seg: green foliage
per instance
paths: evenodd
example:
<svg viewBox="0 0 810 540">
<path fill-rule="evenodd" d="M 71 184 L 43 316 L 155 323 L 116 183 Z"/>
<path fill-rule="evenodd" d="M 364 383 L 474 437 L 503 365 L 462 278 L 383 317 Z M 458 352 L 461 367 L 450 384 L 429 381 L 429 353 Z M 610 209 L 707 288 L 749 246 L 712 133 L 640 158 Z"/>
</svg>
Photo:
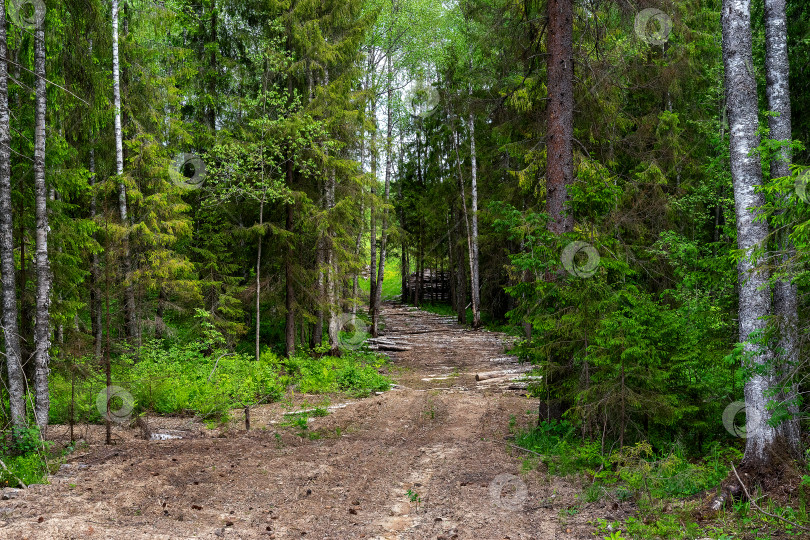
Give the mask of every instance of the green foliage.
<svg viewBox="0 0 810 540">
<path fill-rule="evenodd" d="M 339 356 L 324 356 L 317 358 L 301 355 L 285 360 L 283 364 L 286 372 L 296 383 L 297 391 L 304 393 L 318 393 L 343 392 L 359 397 L 366 396 L 376 391 L 384 391 L 390 388 L 390 379 L 379 372 L 386 362 L 385 356 L 357 351 L 345 351 Z"/>
<path fill-rule="evenodd" d="M 597 440 L 582 440 L 581 433 L 566 421 L 541 422 L 535 429 L 519 433 L 515 439 L 517 445 L 541 454 L 551 474 L 564 475 L 583 473 L 590 481 L 585 494 L 588 501 L 598 500 L 606 495 L 621 499 L 631 499 L 645 508 L 651 508 L 659 501 L 674 498 L 686 498 L 713 488 L 728 475 L 730 468 L 728 464 L 741 458 L 740 452 L 734 449 L 723 449 L 717 444 L 713 445 L 705 458 L 698 462 L 687 460 L 680 446 L 673 446 L 668 453 L 656 453 L 648 442 L 642 442 L 606 453 Z"/>
<path fill-rule="evenodd" d="M 0 445 L 0 456 L 5 466 L 0 469 L 0 487 L 21 487 L 20 482 L 26 485 L 44 482 L 50 471 L 47 458 L 50 449 L 54 444 L 50 441 L 43 441 L 38 427 L 34 426 L 30 427 L 12 428 L 4 441 Z"/>
<path fill-rule="evenodd" d="M 21 455 L 1 456 L 8 470 L 0 469 L 0 487 L 22 487 L 19 482 L 21 481 L 26 485 L 40 483 L 44 483 L 50 471 L 47 462 L 41 453 L 34 452 Z"/>
<path fill-rule="evenodd" d="M 227 418 L 230 410 L 279 400 L 290 387 L 302 393 L 344 392 L 355 397 L 390 389 L 390 379 L 380 373 L 386 362 L 385 356 L 359 351 L 347 351 L 336 357 L 329 356 L 313 357 L 301 353 L 290 359 L 282 359 L 266 348 L 258 362 L 250 355 L 226 351 L 224 339 L 205 312 L 201 312 L 198 333 L 201 339 L 184 345 L 149 340 L 138 351 L 137 357 L 124 355 L 113 365 L 112 381 L 127 381 L 122 384 L 134 397 L 134 413 L 149 411 L 161 414 L 194 414 L 205 419 Z M 104 416 L 96 407 L 96 396 L 105 389 L 101 380 L 73 381 L 72 389 L 70 375 L 60 372 L 51 378 L 51 422 L 66 423 L 72 413 L 75 421 L 101 422 Z M 73 367 L 80 373 L 87 364 L 86 360 Z"/>
<path fill-rule="evenodd" d="M 705 400 L 707 395 L 730 395 L 743 376 L 728 357 L 727 337 L 733 330 L 721 306 L 732 307 L 734 289 L 725 285 L 733 270 L 733 264 L 719 265 L 708 249 L 702 251 L 697 245 L 673 233 L 663 233 L 652 249 L 639 250 L 639 256 L 670 265 L 678 280 L 678 286 L 657 296 L 646 291 L 626 259 L 615 256 L 618 246 L 609 239 L 591 239 L 599 255 L 599 264 L 593 277 L 582 278 L 560 272 L 560 252 L 573 238 L 552 238 L 546 230 L 544 216 L 531 213 L 524 214 L 504 204 L 493 206 L 499 218 L 494 225 L 533 248 L 511 256 L 514 272 L 545 276 L 556 272 L 556 279 L 521 283 L 507 289 L 520 302 L 510 315 L 513 323 L 531 322 L 533 338 L 522 341 L 516 351 L 537 365 L 545 381 L 534 392 L 548 402 L 567 405 L 572 420 L 590 434 L 600 433 L 612 440 L 630 441 L 629 433 L 636 433 L 660 449 L 680 440 L 699 443 L 685 432 L 703 431 L 706 442 L 713 437 L 725 437 L 720 422 L 708 423 L 706 418 L 722 418 L 720 403 Z"/>
</svg>

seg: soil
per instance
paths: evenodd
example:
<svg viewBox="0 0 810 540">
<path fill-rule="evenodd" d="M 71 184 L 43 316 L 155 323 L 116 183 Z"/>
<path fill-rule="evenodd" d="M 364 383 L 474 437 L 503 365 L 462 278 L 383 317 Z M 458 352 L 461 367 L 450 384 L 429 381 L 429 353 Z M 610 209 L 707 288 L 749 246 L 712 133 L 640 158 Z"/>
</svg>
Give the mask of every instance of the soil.
<svg viewBox="0 0 810 540">
<path fill-rule="evenodd" d="M 245 431 L 243 412 L 236 411 L 232 425 L 211 429 L 190 419 L 151 417 L 148 424 L 153 433 L 182 438 L 145 441 L 136 427 L 116 426 L 114 446 L 105 445 L 102 426 L 82 426 L 76 434 L 85 440 L 47 484 L 17 491 L 5 490 L 0 506 L 0 538 L 7 539 L 249 539 L 554 539 L 593 538 L 595 518 L 612 518 L 603 503 L 585 504 L 578 499 L 583 489 L 574 479 L 548 476 L 542 466 L 523 469 L 532 456 L 510 446 L 510 423 L 519 429 L 537 422 L 537 402 L 503 379 L 475 382 L 475 373 L 518 369 L 517 360 L 503 351 L 510 341 L 502 334 L 458 326 L 450 320 L 406 306 L 386 304 L 383 311 L 384 338 L 408 350 L 391 353 L 390 373 L 397 383 L 392 390 L 360 400 L 330 395 L 329 415 L 310 419 L 307 430 L 282 424 L 285 412 L 319 404 L 324 396 L 291 396 L 283 402 L 251 409 L 251 431 Z M 65 441 L 65 426 L 51 426 L 48 436 Z"/>
</svg>

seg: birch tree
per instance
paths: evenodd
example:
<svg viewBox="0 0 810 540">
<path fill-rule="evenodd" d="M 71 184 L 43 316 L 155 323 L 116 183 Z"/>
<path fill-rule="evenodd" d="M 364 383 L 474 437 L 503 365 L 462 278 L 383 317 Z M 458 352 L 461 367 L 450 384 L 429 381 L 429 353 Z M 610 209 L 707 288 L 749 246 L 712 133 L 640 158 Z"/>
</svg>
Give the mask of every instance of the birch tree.
<svg viewBox="0 0 810 540">
<path fill-rule="evenodd" d="M 769 117 L 770 138 L 784 144 L 780 155 L 774 157 L 771 163 L 771 178 L 779 178 L 790 176 L 790 157 L 789 145 L 792 138 L 791 129 L 791 112 L 789 86 L 789 71 L 787 21 L 784 0 L 765 0 L 766 92 L 769 110 L 778 115 Z M 789 277 L 776 280 L 773 299 L 773 310 L 780 326 L 778 348 L 782 357 L 783 373 L 789 376 L 790 370 L 797 365 L 799 352 L 797 331 L 798 317 L 797 286 Z M 795 388 L 791 388 L 785 396 L 791 417 L 778 426 L 779 432 L 794 455 L 798 455 L 800 443 Z M 787 231 L 782 231 L 778 238 L 782 263 L 787 264 L 795 253 Z"/>
<path fill-rule="evenodd" d="M 759 154 L 753 153 L 760 143 L 757 134 L 758 113 L 757 106 L 757 88 L 753 69 L 750 0 L 724 0 L 722 7 L 722 49 L 725 72 L 725 87 L 730 135 L 730 161 L 734 195 L 738 249 L 743 253 L 738 265 L 739 295 L 739 341 L 744 344 L 745 361 L 754 368 L 768 366 L 773 359 L 768 351 L 753 342 L 766 329 L 766 317 L 772 312 L 767 270 L 755 262 L 755 251 L 764 246 L 768 235 L 768 225 L 759 218 L 759 208 L 764 205 L 764 197 L 757 190 L 763 181 Z M 770 460 L 775 439 L 775 429 L 768 424 L 771 415 L 767 408 L 768 394 L 773 379 L 768 375 L 755 370 L 744 387 L 747 434 L 744 463 L 754 467 L 765 464 Z"/>
<path fill-rule="evenodd" d="M 2 321 L 5 346 L 5 360 L 8 378 L 8 388 L 12 426 L 19 428 L 25 426 L 25 383 L 22 365 L 17 319 L 18 315 L 16 293 L 12 207 L 11 200 L 10 165 L 11 149 L 9 104 L 8 103 L 8 64 L 5 60 L 0 62 L 0 272 L 2 276 Z M 5 9 L 0 9 L 0 58 L 8 58 Z"/>
<path fill-rule="evenodd" d="M 471 287 L 473 314 L 473 327 L 476 328 L 481 325 L 481 319 L 479 263 L 478 220 L 478 204 L 477 157 L 475 139 L 475 124 L 473 111 L 471 109 L 468 119 L 468 126 L 470 141 L 471 183 L 471 220 L 470 255 L 471 277 Z M 470 85 L 469 93 L 472 99 L 472 86 Z M 472 58 L 470 58 L 470 66 L 472 72 Z"/>
<path fill-rule="evenodd" d="M 119 40 L 118 33 L 120 5 L 118 0 L 112 0 L 112 59 L 114 110 L 115 145 L 116 151 L 116 173 L 119 178 L 118 204 L 122 225 L 126 230 L 128 227 L 128 214 L 127 189 L 122 177 L 124 172 L 123 141 L 121 111 Z M 130 339 L 138 340 L 138 331 L 135 313 L 136 308 L 133 284 L 128 280 L 131 280 L 131 258 L 128 233 L 124 237 L 124 251 L 121 265 L 125 283 L 125 314 L 127 334 Z"/>
<path fill-rule="evenodd" d="M 37 280 L 35 328 L 34 338 L 35 384 L 36 401 L 35 406 L 36 423 L 42 431 L 47 427 L 50 405 L 48 381 L 49 369 L 50 329 L 50 299 L 51 279 L 48 255 L 48 235 L 49 231 L 47 202 L 48 196 L 45 174 L 46 123 L 45 33 L 44 21 L 35 28 L 35 75 L 36 79 L 35 92 L 35 136 L 34 169 L 36 226 L 36 246 L 35 261 Z"/>
</svg>

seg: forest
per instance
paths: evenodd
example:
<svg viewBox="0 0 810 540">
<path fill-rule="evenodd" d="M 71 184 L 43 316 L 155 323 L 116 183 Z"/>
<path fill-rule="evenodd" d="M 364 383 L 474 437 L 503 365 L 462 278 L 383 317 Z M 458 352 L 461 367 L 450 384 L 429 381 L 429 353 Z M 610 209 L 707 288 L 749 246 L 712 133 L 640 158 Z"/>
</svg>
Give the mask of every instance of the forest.
<svg viewBox="0 0 810 540">
<path fill-rule="evenodd" d="M 49 502 L 42 514 L 0 513 L 11 537 L 60 538 L 58 531 L 86 525 L 87 513 L 59 514 L 59 501 L 78 492 L 58 476 L 117 450 L 179 461 L 193 441 L 172 440 L 181 420 L 193 423 L 196 438 L 215 437 L 232 450 L 194 450 L 217 464 L 216 455 L 250 455 L 248 441 L 285 457 L 270 475 L 326 467 L 325 447 L 343 455 L 389 448 L 445 457 L 398 465 L 402 521 L 379 521 L 388 508 L 358 485 L 355 506 L 317 524 L 293 520 L 331 510 L 330 498 L 273 504 L 282 517 L 259 528 L 274 538 L 309 537 L 460 538 L 642 538 L 810 538 L 807 411 L 810 287 L 810 1 L 797 0 L 8 0 L 0 11 L 0 379 L 0 486 Z M 150 484 L 142 498 L 156 500 L 95 528 L 110 537 L 185 538 L 211 529 L 240 538 L 265 537 L 233 518 L 179 516 L 185 536 L 165 523 L 172 496 Z M 423 473 L 456 451 L 482 456 L 480 479 L 462 480 L 467 461 Z M 490 487 L 471 499 L 445 499 L 438 477 Z M 352 456 L 346 482 L 382 467 Z M 332 488 L 311 476 L 308 495 Z M 223 505 L 254 500 L 234 493 Z M 504 439 L 494 454 L 479 445 Z M 556 502 L 549 481 L 565 486 Z M 343 530 L 365 515 L 365 528 Z"/>
</svg>

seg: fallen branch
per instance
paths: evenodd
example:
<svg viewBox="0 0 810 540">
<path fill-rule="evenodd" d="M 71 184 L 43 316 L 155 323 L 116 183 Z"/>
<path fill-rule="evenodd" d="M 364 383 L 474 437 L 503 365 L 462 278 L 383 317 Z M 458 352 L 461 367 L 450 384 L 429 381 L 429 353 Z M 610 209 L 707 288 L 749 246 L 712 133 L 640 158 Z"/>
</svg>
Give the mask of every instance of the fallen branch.
<svg viewBox="0 0 810 540">
<path fill-rule="evenodd" d="M 233 355 L 233 353 L 226 353 L 221 355 L 216 359 L 214 367 L 213 367 L 212 371 L 208 377 L 207 382 L 210 382 L 211 378 L 213 375 L 218 366 L 218 361 L 222 358 L 224 357 Z"/>
<path fill-rule="evenodd" d="M 532 450 L 521 447 L 507 442 L 503 443 L 513 448 L 534 454 L 544 458 L 548 458 L 550 457 Z"/>
</svg>

